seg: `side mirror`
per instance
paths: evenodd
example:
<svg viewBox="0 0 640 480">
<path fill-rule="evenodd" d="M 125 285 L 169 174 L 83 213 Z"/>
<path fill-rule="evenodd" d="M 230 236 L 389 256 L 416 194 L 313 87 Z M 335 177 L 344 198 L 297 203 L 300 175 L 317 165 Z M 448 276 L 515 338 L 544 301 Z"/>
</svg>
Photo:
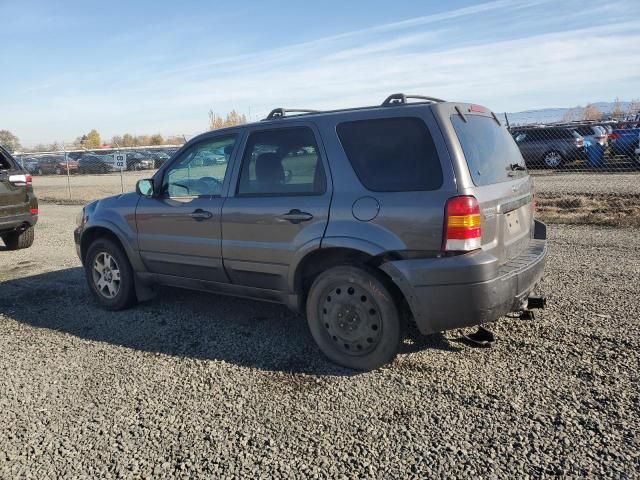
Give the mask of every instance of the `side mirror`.
<svg viewBox="0 0 640 480">
<path fill-rule="evenodd" d="M 136 184 L 136 193 L 142 196 L 147 197 L 152 197 L 154 193 L 154 184 L 153 179 L 141 179 Z"/>
</svg>

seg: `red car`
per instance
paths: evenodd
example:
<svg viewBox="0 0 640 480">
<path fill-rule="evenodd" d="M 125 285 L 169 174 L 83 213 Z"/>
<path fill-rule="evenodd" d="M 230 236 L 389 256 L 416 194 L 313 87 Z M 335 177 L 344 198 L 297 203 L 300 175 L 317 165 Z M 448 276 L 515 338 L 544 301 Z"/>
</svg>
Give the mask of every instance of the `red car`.
<svg viewBox="0 0 640 480">
<path fill-rule="evenodd" d="M 50 155 L 48 156 L 44 156 L 40 158 L 34 170 L 38 175 L 51 174 L 55 174 L 59 175 L 66 174 L 68 170 L 70 173 L 77 173 L 78 169 L 78 163 L 76 160 L 68 159 L 61 155 Z"/>
</svg>

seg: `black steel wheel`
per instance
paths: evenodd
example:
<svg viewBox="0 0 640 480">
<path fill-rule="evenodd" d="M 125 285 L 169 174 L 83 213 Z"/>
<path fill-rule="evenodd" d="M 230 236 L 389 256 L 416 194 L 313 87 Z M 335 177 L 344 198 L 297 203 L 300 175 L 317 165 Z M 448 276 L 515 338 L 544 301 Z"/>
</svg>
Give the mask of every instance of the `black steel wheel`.
<svg viewBox="0 0 640 480">
<path fill-rule="evenodd" d="M 311 332 L 320 349 L 334 362 L 347 367 L 362 370 L 372 370 L 390 362 L 396 356 L 402 337 L 401 318 L 392 293 L 384 277 L 373 270 L 352 266 L 338 266 L 323 272 L 314 282 L 310 289 L 307 304 L 307 317 Z"/>
</svg>

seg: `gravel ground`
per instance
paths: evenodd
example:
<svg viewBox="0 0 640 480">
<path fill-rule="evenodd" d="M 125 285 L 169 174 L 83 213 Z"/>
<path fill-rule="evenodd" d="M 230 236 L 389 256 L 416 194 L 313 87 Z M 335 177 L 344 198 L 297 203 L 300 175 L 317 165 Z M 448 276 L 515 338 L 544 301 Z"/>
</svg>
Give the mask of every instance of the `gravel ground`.
<svg viewBox="0 0 640 480">
<path fill-rule="evenodd" d="M 359 374 L 333 366 L 321 357 L 302 320 L 280 306 L 190 292 L 163 290 L 158 299 L 125 312 L 108 313 L 98 309 L 89 299 L 70 236 L 77 207 L 43 204 L 34 247 L 24 252 L 0 252 L 0 478 L 29 478 L 196 478 L 436 478 L 537 478 L 546 476 L 640 478 L 640 333 L 637 318 L 637 286 L 640 281 L 640 238 L 638 230 L 554 225 L 550 230 L 550 260 L 540 291 L 548 296 L 549 307 L 530 322 L 507 318 L 494 325 L 499 340 L 493 349 L 472 349 L 455 341 L 456 332 L 407 341 L 396 363 L 372 373 Z"/>
<path fill-rule="evenodd" d="M 640 172 L 622 173 L 594 173 L 588 172 L 582 173 L 560 172 L 531 171 L 537 193 L 561 195 L 559 194 L 596 194 L 619 195 L 625 196 L 629 195 L 640 196 Z"/>
</svg>

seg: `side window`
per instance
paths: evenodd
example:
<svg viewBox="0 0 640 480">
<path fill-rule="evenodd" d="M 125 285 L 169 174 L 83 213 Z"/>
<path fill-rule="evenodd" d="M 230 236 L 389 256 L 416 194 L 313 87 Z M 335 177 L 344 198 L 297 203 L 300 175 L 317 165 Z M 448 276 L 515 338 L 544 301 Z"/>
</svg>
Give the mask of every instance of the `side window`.
<svg viewBox="0 0 640 480">
<path fill-rule="evenodd" d="M 321 194 L 326 191 L 326 179 L 314 133 L 309 127 L 293 127 L 289 128 L 266 130 L 252 133 L 248 139 L 243 157 L 239 183 L 237 191 L 238 195 L 308 195 Z"/>
<path fill-rule="evenodd" d="M 3 170 L 8 170 L 12 169 L 12 165 L 7 156 L 6 157 L 4 153 L 1 149 L 0 152 L 0 171 Z"/>
<path fill-rule="evenodd" d="M 516 143 L 520 144 L 526 142 L 528 137 L 527 133 L 521 132 L 523 133 L 517 133 L 514 138 L 516 142 Z"/>
<path fill-rule="evenodd" d="M 236 141 L 236 136 L 227 136 L 197 143 L 184 152 L 180 157 L 165 173 L 163 180 L 162 192 L 163 196 L 176 197 L 220 196 L 222 192 L 222 188 L 229 160 Z"/>
<path fill-rule="evenodd" d="M 363 185 L 369 190 L 378 192 L 421 191 L 435 190 L 441 187 L 443 182 L 442 170 L 433 139 L 424 122 L 417 118 L 389 118 L 348 122 L 337 125 L 337 130 L 340 141 L 355 172 Z"/>
</svg>

